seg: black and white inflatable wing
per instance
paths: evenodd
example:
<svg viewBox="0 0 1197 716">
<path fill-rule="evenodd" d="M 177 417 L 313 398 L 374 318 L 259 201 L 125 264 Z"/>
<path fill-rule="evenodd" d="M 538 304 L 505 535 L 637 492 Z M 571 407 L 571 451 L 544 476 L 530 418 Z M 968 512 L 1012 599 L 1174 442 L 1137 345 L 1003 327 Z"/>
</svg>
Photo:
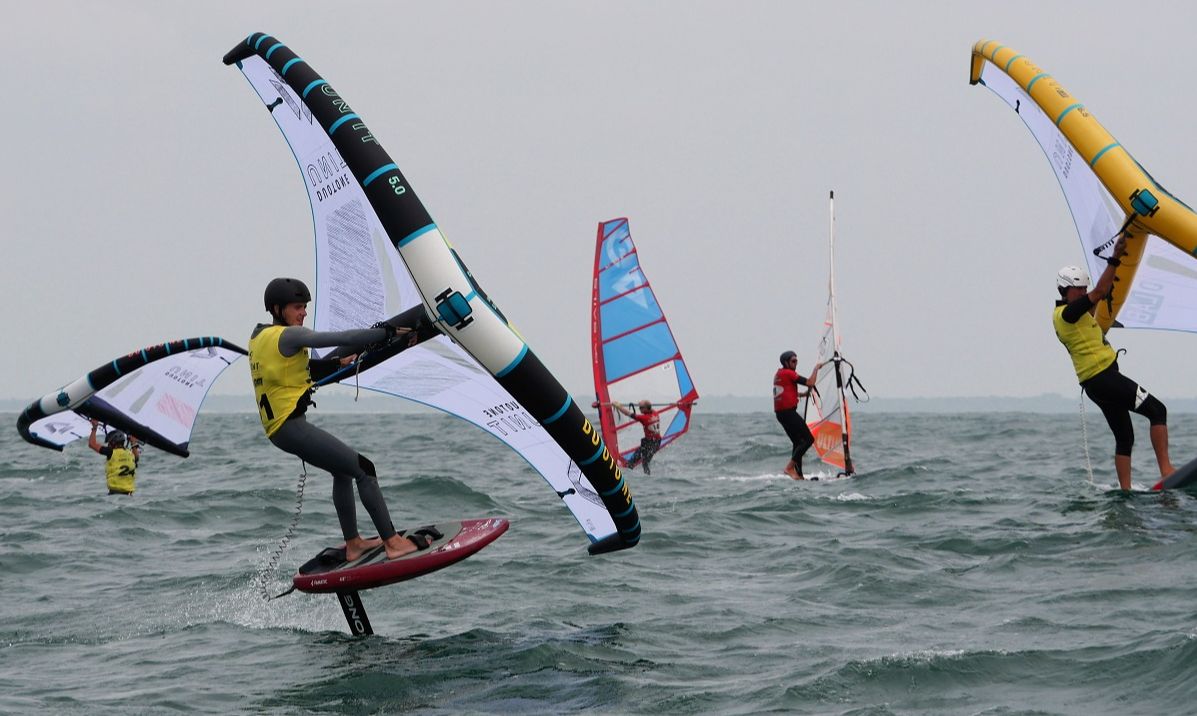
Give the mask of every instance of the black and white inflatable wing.
<svg viewBox="0 0 1197 716">
<path fill-rule="evenodd" d="M 197 413 L 215 378 L 247 351 L 218 337 L 198 337 L 178 340 L 145 348 L 108 362 L 69 384 L 30 404 L 18 417 L 17 428 L 23 438 L 33 444 L 61 451 L 66 444 L 90 434 L 90 419 L 99 420 L 110 429 L 118 429 L 164 451 L 184 457 L 189 455 L 188 446 Z"/>
</svg>

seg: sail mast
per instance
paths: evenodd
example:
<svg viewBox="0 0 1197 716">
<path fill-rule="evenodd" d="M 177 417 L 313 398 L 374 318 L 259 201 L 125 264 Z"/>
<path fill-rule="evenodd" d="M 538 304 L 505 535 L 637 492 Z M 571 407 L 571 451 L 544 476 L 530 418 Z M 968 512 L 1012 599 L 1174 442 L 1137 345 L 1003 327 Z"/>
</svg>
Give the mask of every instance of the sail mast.
<svg viewBox="0 0 1197 716">
<path fill-rule="evenodd" d="M 835 288 L 834 234 L 835 230 L 834 199 L 834 190 L 830 190 L 829 199 L 829 298 L 831 310 L 833 345 L 833 355 L 838 356 L 840 341 L 838 330 L 838 311 Z"/>
<path fill-rule="evenodd" d="M 832 361 L 835 372 L 836 388 L 839 394 L 842 426 L 840 431 L 844 465 L 844 474 L 849 475 L 854 474 L 850 450 L 850 420 L 842 368 L 842 359 L 840 355 L 840 336 L 838 330 L 838 308 L 835 290 L 834 249 L 835 227 L 834 202 L 834 191 L 830 191 L 829 200 L 830 225 L 829 230 L 829 299 L 830 303 L 832 342 Z"/>
</svg>

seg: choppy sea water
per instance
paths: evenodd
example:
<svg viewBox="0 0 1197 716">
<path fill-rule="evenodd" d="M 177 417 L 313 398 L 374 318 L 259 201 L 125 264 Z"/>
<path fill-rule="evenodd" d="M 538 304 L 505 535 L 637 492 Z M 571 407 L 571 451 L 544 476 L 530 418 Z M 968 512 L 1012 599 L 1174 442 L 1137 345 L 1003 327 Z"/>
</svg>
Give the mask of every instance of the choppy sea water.
<svg viewBox="0 0 1197 716">
<path fill-rule="evenodd" d="M 267 604 L 254 581 L 293 518 L 299 462 L 268 445 L 253 414 L 202 414 L 186 461 L 147 450 L 133 498 L 105 495 L 102 459 L 78 443 L 62 454 L 23 444 L 12 427 L 0 431 L 0 713 L 458 713 L 1177 714 L 1197 709 L 1197 493 L 1116 494 L 1109 431 L 1090 417 L 1089 434 L 1096 478 L 1089 482 L 1078 416 L 1016 414 L 906 415 L 859 413 L 854 450 L 861 472 L 857 478 L 796 483 L 782 475 L 787 443 L 772 415 L 697 415 L 693 432 L 657 457 L 652 477 L 630 474 L 645 533 L 639 548 L 590 558 L 585 537 L 548 487 L 514 453 L 463 422 L 438 415 L 319 415 L 312 418 L 375 461 L 397 526 L 457 517 L 505 516 L 513 523 L 507 535 L 467 561 L 421 579 L 362 593 L 377 635 L 352 638 L 333 596 L 294 594 Z M 339 539 L 327 475 L 312 472 L 297 534 L 269 585 L 280 592 L 299 563 Z M 1175 463 L 1197 455 L 1197 415 L 1171 417 Z M 1155 482 L 1145 425 L 1137 425 L 1136 486 Z"/>
</svg>

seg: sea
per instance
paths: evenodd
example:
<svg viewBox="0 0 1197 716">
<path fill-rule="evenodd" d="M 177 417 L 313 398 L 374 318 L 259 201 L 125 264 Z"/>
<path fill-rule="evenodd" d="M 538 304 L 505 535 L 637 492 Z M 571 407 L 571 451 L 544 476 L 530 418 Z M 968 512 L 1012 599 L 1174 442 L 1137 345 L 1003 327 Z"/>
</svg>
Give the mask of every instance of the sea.
<svg viewBox="0 0 1197 716">
<path fill-rule="evenodd" d="M 438 414 L 319 414 L 311 418 L 374 461 L 396 525 L 419 525 L 446 519 L 498 516 L 510 519 L 510 531 L 470 559 L 422 578 L 361 593 L 376 634 L 352 637 L 334 597 L 296 593 L 267 602 L 262 591 L 283 592 L 299 564 L 340 540 L 327 475 L 311 468 L 299 501 L 300 462 L 269 445 L 254 414 L 200 414 L 187 460 L 147 449 L 132 498 L 105 494 L 102 458 L 79 442 L 58 453 L 21 442 L 11 413 L 0 435 L 0 714 L 1085 714 L 1187 714 L 1197 706 L 1197 492 L 1150 493 L 1157 476 L 1145 424 L 1138 419 L 1134 493 L 1115 491 L 1110 433 L 1097 415 L 1011 413 L 911 414 L 857 412 L 853 450 L 859 473 L 848 479 L 808 458 L 807 473 L 824 479 L 796 483 L 782 473 L 788 444 L 772 414 L 695 414 L 691 433 L 656 456 L 650 475 L 627 473 L 644 529 L 639 547 L 590 557 L 587 538 L 550 488 L 514 452 L 465 422 Z M 1197 455 L 1197 414 L 1171 415 L 1172 453 L 1177 466 Z M 300 518 L 285 549 L 278 548 L 298 512 Z"/>
</svg>

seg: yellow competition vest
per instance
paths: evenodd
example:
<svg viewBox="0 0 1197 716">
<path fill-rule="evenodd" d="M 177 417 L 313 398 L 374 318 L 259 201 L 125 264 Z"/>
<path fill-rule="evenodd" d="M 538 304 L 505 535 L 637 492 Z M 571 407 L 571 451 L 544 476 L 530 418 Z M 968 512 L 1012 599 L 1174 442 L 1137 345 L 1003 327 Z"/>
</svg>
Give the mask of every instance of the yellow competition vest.
<svg viewBox="0 0 1197 716">
<path fill-rule="evenodd" d="M 111 449 L 111 455 L 107 457 L 106 470 L 106 480 L 109 491 L 130 494 L 134 493 L 134 487 L 136 467 L 136 463 L 132 450 L 117 447 Z"/>
<path fill-rule="evenodd" d="M 1075 324 L 1068 323 L 1062 316 L 1065 306 L 1057 306 L 1054 311 L 1053 322 L 1056 334 L 1069 353 L 1078 377 L 1078 381 L 1082 383 L 1095 376 L 1115 362 L 1117 353 L 1106 340 L 1105 336 L 1095 318 L 1086 311 Z"/>
<path fill-rule="evenodd" d="M 293 412 L 301 399 L 312 385 L 309 370 L 309 351 L 305 348 L 290 357 L 283 356 L 279 349 L 279 339 L 285 326 L 272 325 L 263 329 L 250 340 L 248 351 L 251 375 L 260 415 L 267 436 L 273 435 Z"/>
</svg>

